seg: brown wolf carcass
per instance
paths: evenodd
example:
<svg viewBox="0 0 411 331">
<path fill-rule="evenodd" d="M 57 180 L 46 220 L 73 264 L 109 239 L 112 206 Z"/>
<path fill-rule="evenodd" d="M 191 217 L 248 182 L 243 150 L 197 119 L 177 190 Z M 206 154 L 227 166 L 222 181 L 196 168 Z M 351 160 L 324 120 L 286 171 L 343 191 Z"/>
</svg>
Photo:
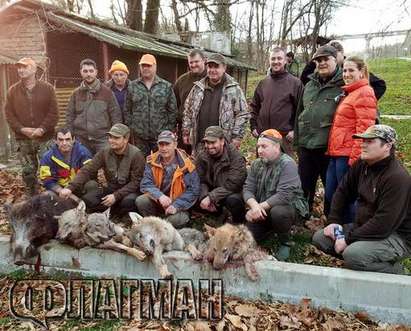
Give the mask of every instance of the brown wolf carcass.
<svg viewBox="0 0 411 331">
<path fill-rule="evenodd" d="M 132 243 L 125 234 L 125 230 L 120 226 L 114 223 L 109 220 L 110 210 L 108 209 L 102 213 L 93 213 L 89 215 L 86 212 L 86 206 L 82 200 L 77 207 L 63 213 L 58 219 L 59 228 L 56 238 L 63 242 L 79 249 L 88 246 L 98 248 L 109 249 L 129 254 L 141 261 L 146 257 L 142 251 L 132 247 Z"/>
<path fill-rule="evenodd" d="M 43 193 L 21 202 L 10 205 L 5 204 L 4 206 L 8 216 L 12 232 L 10 240 L 10 249 L 14 259 L 15 264 L 20 265 L 28 262 L 27 260 L 38 255 L 38 247 L 46 243 L 55 237 L 58 230 L 58 223 L 54 217 L 60 215 L 65 211 L 75 207 L 78 204 L 72 199 L 63 200 L 53 194 Z"/>
<path fill-rule="evenodd" d="M 162 254 L 164 251 L 177 250 L 184 250 L 184 240 L 176 229 L 167 221 L 158 217 L 151 216 L 147 217 L 142 217 L 136 213 L 130 212 L 129 215 L 133 223 L 132 227 L 128 234 L 129 237 L 133 244 L 142 249 L 147 255 L 152 256 L 153 263 L 160 274 L 161 278 L 172 278 L 173 276 L 168 270 L 168 268 L 163 258 Z"/>
<path fill-rule="evenodd" d="M 219 270 L 223 268 L 227 262 L 239 262 L 244 263 L 246 274 L 253 280 L 257 280 L 259 276 L 255 267 L 254 262 L 268 258 L 268 254 L 260 249 L 258 247 L 251 233 L 245 225 L 234 225 L 227 223 L 217 228 L 214 228 L 206 224 L 204 225 L 206 233 L 209 238 L 207 243 L 207 247 L 204 253 L 204 257 L 213 265 L 213 268 Z"/>
</svg>

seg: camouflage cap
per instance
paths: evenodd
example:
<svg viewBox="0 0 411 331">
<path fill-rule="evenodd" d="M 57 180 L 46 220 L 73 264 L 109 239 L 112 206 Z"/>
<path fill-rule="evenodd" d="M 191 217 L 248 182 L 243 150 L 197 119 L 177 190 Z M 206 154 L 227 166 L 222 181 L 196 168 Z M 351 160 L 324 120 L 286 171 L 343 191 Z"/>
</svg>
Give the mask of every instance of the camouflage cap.
<svg viewBox="0 0 411 331">
<path fill-rule="evenodd" d="M 158 143 L 162 142 L 171 143 L 176 142 L 177 139 L 174 133 L 168 130 L 163 130 L 159 135 L 157 141 Z"/>
<path fill-rule="evenodd" d="M 130 133 L 130 131 L 129 127 L 121 123 L 117 123 L 111 127 L 110 131 L 107 132 L 107 135 L 108 134 L 115 137 L 123 137 Z"/>
<path fill-rule="evenodd" d="M 224 132 L 222 128 L 218 126 L 211 126 L 207 128 L 204 135 L 203 141 L 209 141 L 214 142 L 218 140 L 219 139 L 224 138 Z"/>
<path fill-rule="evenodd" d="M 381 124 L 377 125 L 373 125 L 369 127 L 366 131 L 360 134 L 355 134 L 352 136 L 353 138 L 368 139 L 380 138 L 390 143 L 395 143 L 397 140 L 397 135 L 395 130 L 391 127 L 387 125 L 384 125 Z"/>
<path fill-rule="evenodd" d="M 207 57 L 207 62 L 206 60 L 207 65 L 209 63 L 224 64 L 225 66 L 226 62 L 225 57 L 222 55 L 218 53 L 214 53 Z"/>
</svg>

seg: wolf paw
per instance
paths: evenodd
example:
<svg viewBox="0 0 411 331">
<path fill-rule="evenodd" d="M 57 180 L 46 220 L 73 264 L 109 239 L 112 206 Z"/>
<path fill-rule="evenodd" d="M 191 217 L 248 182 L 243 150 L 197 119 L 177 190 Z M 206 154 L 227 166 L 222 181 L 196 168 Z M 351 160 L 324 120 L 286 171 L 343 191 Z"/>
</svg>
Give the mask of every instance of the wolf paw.
<svg viewBox="0 0 411 331">
<path fill-rule="evenodd" d="M 132 251 L 131 251 L 133 256 L 139 260 L 142 261 L 145 259 L 146 255 L 143 251 L 136 249 L 132 249 Z"/>
</svg>

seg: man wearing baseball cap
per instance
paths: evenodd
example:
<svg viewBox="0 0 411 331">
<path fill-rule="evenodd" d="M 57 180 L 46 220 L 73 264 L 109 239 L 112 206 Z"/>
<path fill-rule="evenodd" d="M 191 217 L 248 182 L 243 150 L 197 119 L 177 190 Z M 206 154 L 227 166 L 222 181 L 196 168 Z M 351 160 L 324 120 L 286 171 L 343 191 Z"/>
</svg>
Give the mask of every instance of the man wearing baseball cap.
<svg viewBox="0 0 411 331">
<path fill-rule="evenodd" d="M 142 152 L 135 146 L 129 144 L 130 130 L 125 124 L 117 123 L 107 132 L 108 138 L 109 146 L 97 153 L 90 162 L 81 168 L 72 182 L 65 188 L 60 191 L 60 197 L 67 198 L 74 192 L 81 192 L 85 184 L 90 180 L 96 178 L 99 170 L 103 169 L 105 178 L 107 182 L 107 186 L 87 193 L 81 197 L 86 204 L 88 213 L 97 212 L 101 212 L 110 207 L 111 213 L 122 217 L 131 211 L 135 211 L 135 200 L 139 193 L 140 182 L 142 178 L 145 161 Z"/>
<path fill-rule="evenodd" d="M 128 79 L 129 71 L 125 63 L 118 60 L 114 60 L 109 71 L 110 77 L 112 78 L 105 83 L 112 91 L 120 107 L 122 113 L 123 123 L 124 121 L 124 117 L 125 105 L 128 89 L 129 83 L 130 85 L 130 80 Z"/>
<path fill-rule="evenodd" d="M 397 134 L 392 127 L 385 125 L 373 125 L 364 132 L 355 134 L 353 138 L 362 139 L 360 160 L 353 164 L 334 194 L 328 221 L 329 225 L 322 230 L 317 231 L 313 237 L 313 243 L 325 252 L 332 254 L 341 254 L 344 259 L 345 266 L 352 269 L 391 273 L 404 273 L 405 270 L 399 260 L 411 253 L 411 176 L 395 156 L 395 145 L 397 141 Z M 354 223 L 343 226 L 346 207 L 356 201 L 356 210 Z"/>
<path fill-rule="evenodd" d="M 244 223 L 245 208 L 242 196 L 242 188 L 247 175 L 247 172 L 245 159 L 239 151 L 233 146 L 227 143 L 225 138 L 223 129 L 218 126 L 211 126 L 206 129 L 203 140 L 205 148 L 201 150 L 196 157 L 196 165 L 200 177 L 201 187 L 201 192 L 199 200 L 199 205 L 202 210 L 206 212 L 214 213 L 223 211 L 223 206 L 227 208 L 230 212 L 234 223 Z"/>
<path fill-rule="evenodd" d="M 303 93 L 300 98 L 296 113 L 296 118 L 294 132 L 294 144 L 297 148 L 299 161 L 298 166 L 303 190 L 305 195 L 308 199 L 310 210 L 312 209 L 318 177 L 320 177 L 324 187 L 326 183 L 326 175 L 329 159 L 326 154 L 328 143 L 329 132 L 338 103 L 337 97 L 342 94 L 344 82 L 342 78 L 342 70 L 337 64 L 337 52 L 335 48 L 329 45 L 319 47 L 312 59 L 316 64 L 317 71 L 310 76 L 310 80 L 306 85 Z M 328 215 L 329 207 L 328 201 L 325 201 L 324 208 L 326 215 Z"/>
<path fill-rule="evenodd" d="M 134 143 L 147 157 L 151 151 L 157 149 L 157 136 L 164 130 L 175 131 L 176 125 L 177 104 L 172 85 L 171 83 L 161 78 L 157 74 L 157 62 L 155 57 L 151 54 L 144 54 L 139 61 L 140 77 L 132 82 L 129 87 L 129 92 L 127 98 L 125 116 L 125 122 L 130 128 Z"/>
<path fill-rule="evenodd" d="M 190 221 L 189 210 L 196 202 L 200 192 L 200 181 L 194 164 L 185 152 L 177 148 L 177 138 L 175 134 L 168 130 L 164 130 L 159 135 L 157 141 L 158 147 L 158 151 L 152 154 L 148 157 L 140 187 L 141 192 L 145 194 L 138 197 L 135 202 L 139 213 L 144 216 L 164 216 L 176 228 L 184 227 Z"/>
<path fill-rule="evenodd" d="M 258 158 L 251 165 L 243 190 L 243 198 L 249 208 L 246 214 L 247 225 L 257 242 L 262 242 L 269 234 L 276 233 L 281 245 L 277 254 L 277 258 L 281 260 L 285 260 L 289 257 L 290 251 L 289 235 L 292 224 L 301 217 L 307 217 L 308 211 L 307 201 L 304 197 L 295 161 L 289 156 L 281 151 L 281 146 L 282 136 L 276 129 L 269 129 L 262 132 L 259 137 L 257 142 Z"/>
<path fill-rule="evenodd" d="M 54 135 L 55 127 L 58 121 L 58 106 L 54 88 L 51 84 L 36 79 L 37 66 L 35 61 L 31 58 L 26 57 L 19 60 L 16 64 L 17 71 L 20 81 L 10 87 L 7 94 L 5 108 L 5 112 L 7 121 L 16 138 L 16 142 L 18 146 L 18 153 L 22 166 L 22 176 L 28 194 L 32 195 L 36 193 L 39 187 L 37 180 L 38 161 L 49 145 L 49 141 Z"/>
<path fill-rule="evenodd" d="M 194 150 L 198 150 L 199 145 L 202 141 L 206 129 L 210 126 L 219 126 L 223 128 L 226 139 L 238 148 L 244 135 L 247 122 L 250 116 L 245 97 L 238 82 L 232 77 L 226 73 L 227 65 L 225 57 L 217 52 L 209 56 L 206 62 L 207 72 L 207 76 L 195 83 L 188 96 L 185 102 L 183 120 L 183 141 L 187 144 L 191 144 Z"/>
</svg>

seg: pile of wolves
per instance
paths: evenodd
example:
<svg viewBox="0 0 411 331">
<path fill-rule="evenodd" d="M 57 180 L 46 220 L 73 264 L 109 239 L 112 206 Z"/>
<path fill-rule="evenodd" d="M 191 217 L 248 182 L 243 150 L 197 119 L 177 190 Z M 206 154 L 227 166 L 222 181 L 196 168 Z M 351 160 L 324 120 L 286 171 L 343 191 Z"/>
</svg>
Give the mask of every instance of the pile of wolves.
<svg viewBox="0 0 411 331">
<path fill-rule="evenodd" d="M 167 221 L 158 217 L 142 217 L 136 213 L 129 213 L 132 223 L 131 228 L 127 229 L 110 221 L 110 209 L 103 213 L 87 214 L 84 202 L 68 202 L 50 194 L 41 194 L 26 201 L 7 207 L 8 215 L 12 230 L 10 246 L 16 264 L 28 263 L 27 260 L 39 254 L 38 247 L 51 239 L 55 239 L 79 249 L 87 246 L 91 247 L 115 250 L 132 256 L 139 261 L 150 259 L 158 271 L 161 278 L 173 278 L 163 257 L 163 253 L 174 250 L 187 251 L 194 260 L 204 263 L 210 263 L 214 269 L 221 270 L 230 262 L 237 262 L 245 267 L 246 274 L 254 281 L 259 277 L 254 264 L 257 260 L 274 259 L 258 247 L 252 235 L 246 226 L 227 223 L 217 228 L 204 224 L 204 232 L 191 228 L 185 228 L 177 230 Z"/>
</svg>

